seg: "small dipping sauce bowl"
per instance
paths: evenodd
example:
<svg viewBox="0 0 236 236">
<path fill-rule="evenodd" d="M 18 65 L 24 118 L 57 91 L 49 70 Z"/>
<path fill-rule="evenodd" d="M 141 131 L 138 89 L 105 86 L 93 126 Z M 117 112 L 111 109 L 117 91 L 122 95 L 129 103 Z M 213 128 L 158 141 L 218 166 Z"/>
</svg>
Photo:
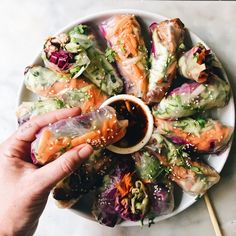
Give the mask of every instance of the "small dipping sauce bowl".
<svg viewBox="0 0 236 236">
<path fill-rule="evenodd" d="M 121 94 L 112 97 L 106 100 L 100 107 L 109 106 L 113 107 L 116 111 L 118 119 L 127 119 L 129 122 L 125 136 L 120 140 L 116 143 L 107 147 L 107 149 L 115 153 L 122 154 L 128 154 L 133 153 L 139 150 L 144 147 L 149 140 L 152 134 L 154 124 L 153 117 L 149 108 L 142 100 L 134 96 L 125 94 Z"/>
</svg>

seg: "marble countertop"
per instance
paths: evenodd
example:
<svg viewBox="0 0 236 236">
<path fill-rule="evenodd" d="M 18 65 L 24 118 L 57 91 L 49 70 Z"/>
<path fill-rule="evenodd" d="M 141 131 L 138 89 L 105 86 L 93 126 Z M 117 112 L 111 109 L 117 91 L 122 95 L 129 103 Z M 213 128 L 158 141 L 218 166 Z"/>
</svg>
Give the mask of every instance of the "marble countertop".
<svg viewBox="0 0 236 236">
<path fill-rule="evenodd" d="M 198 35 L 212 48 L 224 65 L 234 91 L 236 91 L 236 59 L 235 52 L 236 33 L 235 29 L 236 15 L 236 2 L 171 2 L 118 0 L 114 1 L 78 0 L 69 0 L 65 1 L 51 0 L 32 1 L 28 0 L 1 0 L 0 9 L 1 9 L 0 20 L 1 31 L 0 44 L 1 59 L 0 68 L 1 73 L 0 78 L 0 122 L 1 126 L 0 141 L 4 140 L 16 127 L 15 113 L 16 95 L 22 80 L 24 67 L 30 64 L 39 51 L 45 38 L 67 24 L 83 16 L 105 10 L 123 8 L 141 9 L 170 17 L 179 17 L 185 24 L 189 28 Z M 42 236 L 55 235 L 59 236 L 68 235 L 73 236 L 78 235 L 95 236 L 122 235 L 151 235 L 179 236 L 186 235 L 196 236 L 200 235 L 215 236 L 204 201 L 200 200 L 195 204 L 183 212 L 174 217 L 154 225 L 150 228 L 146 227 L 117 227 L 113 229 L 108 228 L 80 217 L 68 210 L 61 210 L 56 207 L 51 197 L 42 216 L 35 236 Z M 212 188 L 209 192 L 217 213 L 222 230 L 226 236 L 236 235 L 236 206 L 235 202 L 236 196 L 236 142 L 234 141 L 228 160 L 222 172 L 222 178 L 219 184 Z"/>
</svg>

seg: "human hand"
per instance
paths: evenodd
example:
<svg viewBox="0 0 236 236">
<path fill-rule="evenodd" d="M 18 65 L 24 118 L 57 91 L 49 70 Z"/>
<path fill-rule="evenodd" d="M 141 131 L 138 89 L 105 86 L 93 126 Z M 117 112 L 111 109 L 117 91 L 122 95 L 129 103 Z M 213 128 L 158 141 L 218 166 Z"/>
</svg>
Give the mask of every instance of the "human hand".
<svg viewBox="0 0 236 236">
<path fill-rule="evenodd" d="M 4 142 L 0 146 L 0 236 L 21 235 L 27 236 L 33 234 L 38 224 L 38 220 L 44 209 L 51 189 L 55 186 L 55 184 L 75 170 L 83 160 L 87 158 L 93 151 L 92 147 L 90 145 L 86 144 L 76 147 L 65 153 L 56 160 L 40 168 L 32 164 L 30 160 L 30 149 L 31 143 L 35 138 L 36 133 L 43 127 L 51 123 L 53 123 L 64 118 L 75 116 L 80 114 L 80 109 L 76 108 L 71 109 L 63 109 L 33 118 L 18 128 L 18 130 Z"/>
</svg>

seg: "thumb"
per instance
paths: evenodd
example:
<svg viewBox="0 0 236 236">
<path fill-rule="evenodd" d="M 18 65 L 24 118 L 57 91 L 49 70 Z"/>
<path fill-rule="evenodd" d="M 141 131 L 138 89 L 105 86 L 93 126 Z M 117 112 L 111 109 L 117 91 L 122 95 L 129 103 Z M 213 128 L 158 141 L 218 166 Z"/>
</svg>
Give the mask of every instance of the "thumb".
<svg viewBox="0 0 236 236">
<path fill-rule="evenodd" d="M 77 169 L 79 165 L 91 155 L 93 151 L 93 148 L 88 144 L 83 144 L 70 150 L 64 154 L 54 161 L 44 166 L 37 170 L 36 171 L 36 175 L 37 182 L 42 190 L 50 190 L 61 180 L 70 174 Z"/>
</svg>

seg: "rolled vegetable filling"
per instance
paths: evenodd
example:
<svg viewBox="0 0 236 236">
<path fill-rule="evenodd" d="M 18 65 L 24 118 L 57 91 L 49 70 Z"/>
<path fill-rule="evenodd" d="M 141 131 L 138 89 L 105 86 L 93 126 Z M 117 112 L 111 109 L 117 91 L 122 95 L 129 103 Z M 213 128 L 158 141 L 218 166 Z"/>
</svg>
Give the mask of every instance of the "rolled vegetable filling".
<svg viewBox="0 0 236 236">
<path fill-rule="evenodd" d="M 141 35 L 141 29 L 139 24 L 136 19 L 134 15 L 118 15 L 109 19 L 101 24 L 101 30 L 109 45 L 114 52 L 114 56 L 118 67 L 121 74 L 124 78 L 125 82 L 126 93 L 133 95 L 138 97 L 145 98 L 147 90 L 147 77 L 148 73 L 147 60 L 147 50 L 145 46 L 144 41 Z"/>
<path fill-rule="evenodd" d="M 145 183 L 152 183 L 157 181 L 163 169 L 162 168 L 158 159 L 153 155 L 146 150 L 144 149 L 141 150 L 136 152 L 132 154 L 132 158 L 134 159 L 135 163 L 136 170 L 137 174 L 141 180 Z"/>
<path fill-rule="evenodd" d="M 183 54 L 180 58 L 178 62 L 178 69 L 181 75 L 189 79 L 194 80 L 197 82 L 202 83 L 206 81 L 209 75 L 208 66 L 206 62 L 206 57 L 210 54 L 210 50 L 207 50 L 203 44 L 199 43 L 197 45 L 193 47 L 188 51 Z"/>
<path fill-rule="evenodd" d="M 32 65 L 34 66 L 27 67 L 25 71 L 24 80 L 25 86 L 30 90 L 38 95 L 45 97 L 54 97 L 61 91 L 66 88 L 76 87 L 79 82 L 78 83 L 76 79 L 71 79 L 69 76 L 58 73 L 51 70 L 47 68 L 40 66 L 36 66 Z"/>
<path fill-rule="evenodd" d="M 59 156 L 64 152 L 74 147 L 84 143 L 89 143 L 95 148 L 101 148 L 109 145 L 116 142 L 122 138 L 125 134 L 128 124 L 128 120 L 118 120 L 114 109 L 110 107 L 105 107 L 93 112 L 87 113 L 83 115 L 75 117 L 62 120 L 48 126 L 42 129 L 37 136 L 36 140 L 32 144 L 31 148 L 32 158 L 34 163 L 42 165 L 55 159 Z"/>
<path fill-rule="evenodd" d="M 19 124 L 21 125 L 32 117 L 50 112 L 58 109 L 65 108 L 80 107 L 82 113 L 93 111 L 99 108 L 102 103 L 107 99 L 107 96 L 93 84 L 85 82 L 83 79 L 79 79 L 76 83 L 74 88 L 66 88 L 61 91 L 52 98 L 47 98 L 41 99 L 37 101 L 31 102 L 24 102 L 18 107 L 16 112 Z"/>
<path fill-rule="evenodd" d="M 57 184 L 53 190 L 53 196 L 57 201 L 58 205 L 63 208 L 72 206 L 76 202 L 84 195 L 89 192 L 101 186 L 103 179 L 104 175 L 108 174 L 113 165 L 115 164 L 112 157 L 110 153 L 103 149 L 99 149 L 94 151 L 92 155 L 90 155 L 88 159 L 82 163 L 76 171 L 65 178 Z"/>
<path fill-rule="evenodd" d="M 203 195 L 210 187 L 218 182 L 220 178 L 219 174 L 211 167 L 201 162 L 192 161 L 187 153 L 183 151 L 182 147 L 173 144 L 166 139 L 155 130 L 146 148 L 154 154 L 159 160 L 161 164 L 166 167 L 166 172 L 168 172 L 169 178 L 176 183 L 186 192 L 192 195 Z"/>
<path fill-rule="evenodd" d="M 219 121 L 210 119 L 200 118 L 200 117 L 195 119 L 191 118 L 186 118 L 175 121 L 169 121 L 158 119 L 156 119 L 155 123 L 157 127 L 158 132 L 163 135 L 171 139 L 175 143 L 187 146 L 199 152 L 209 153 L 213 153 L 221 151 L 228 143 L 232 134 L 232 128 L 224 125 Z"/>
<path fill-rule="evenodd" d="M 186 83 L 170 92 L 168 96 L 162 99 L 162 100 L 158 105 L 153 107 L 153 113 L 154 117 L 162 119 L 174 119 L 193 115 L 204 110 L 223 107 L 228 103 L 230 96 L 230 87 L 228 83 L 217 76 L 213 74 L 208 78 L 208 82 L 203 84 L 195 83 Z"/>
<path fill-rule="evenodd" d="M 131 155 L 135 162 L 135 165 L 137 174 L 140 179 L 145 185 L 147 187 L 150 204 L 149 212 L 147 217 L 150 219 L 160 215 L 168 214 L 173 211 L 174 207 L 173 184 L 169 181 L 165 175 L 167 173 L 163 170 L 166 169 L 160 163 L 159 159 L 145 148 Z"/>
<path fill-rule="evenodd" d="M 75 43 L 67 33 L 62 33 L 53 37 L 49 37 L 44 44 L 44 48 L 42 52 L 42 58 L 46 67 L 56 72 L 61 73 L 70 77 L 75 78 L 79 77 L 88 66 L 90 61 L 86 53 L 84 48 L 80 45 Z M 83 31 L 83 28 L 79 29 Z"/>
<path fill-rule="evenodd" d="M 33 102 L 23 102 L 17 109 L 16 113 L 18 121 L 18 124 L 21 125 L 30 119 L 31 117 L 47 113 L 65 107 L 64 102 L 58 99 L 47 99 L 45 100 L 41 100 Z"/>
<path fill-rule="evenodd" d="M 149 76 L 149 80 L 147 98 L 147 102 L 150 103 L 160 102 L 165 95 L 168 91 L 176 75 L 177 65 L 177 59 L 180 49 L 184 46 L 183 44 L 184 36 L 185 32 L 184 25 L 177 17 L 176 19 L 166 20 L 159 23 L 153 23 L 150 28 L 152 35 L 152 51 L 150 60 L 151 66 Z"/>
<path fill-rule="evenodd" d="M 149 199 L 150 203 L 150 209 L 148 215 L 148 219 L 152 219 L 157 216 L 163 215 L 171 213 L 174 209 L 174 201 L 173 184 L 172 182 L 165 178 L 163 181 L 162 178 L 160 183 L 159 181 L 147 183 L 146 186 L 148 190 Z"/>
<path fill-rule="evenodd" d="M 86 77 L 99 88 L 108 95 L 112 95 L 120 93 L 123 91 L 123 82 L 117 73 L 113 66 L 106 57 L 104 53 L 98 48 L 94 33 L 85 25 L 79 25 L 69 32 L 70 37 L 72 42 L 77 45 L 77 44 L 83 47 L 90 61 L 90 63 L 83 73 L 85 77 Z M 86 30 L 81 31 L 81 27 L 84 27 Z"/>
<path fill-rule="evenodd" d="M 38 95 L 45 97 L 52 98 L 57 98 L 61 100 L 70 107 L 80 105 L 83 112 L 90 111 L 88 107 L 94 108 L 92 107 L 98 108 L 101 103 L 108 98 L 99 88 L 89 81 L 88 81 L 82 76 L 76 79 L 72 79 L 69 77 L 53 71 L 44 67 L 40 66 L 33 66 L 27 68 L 25 74 L 25 79 L 24 81 L 27 88 Z M 85 104 L 81 104 L 82 101 Z M 88 108 L 84 108 L 85 105 Z"/>
</svg>

